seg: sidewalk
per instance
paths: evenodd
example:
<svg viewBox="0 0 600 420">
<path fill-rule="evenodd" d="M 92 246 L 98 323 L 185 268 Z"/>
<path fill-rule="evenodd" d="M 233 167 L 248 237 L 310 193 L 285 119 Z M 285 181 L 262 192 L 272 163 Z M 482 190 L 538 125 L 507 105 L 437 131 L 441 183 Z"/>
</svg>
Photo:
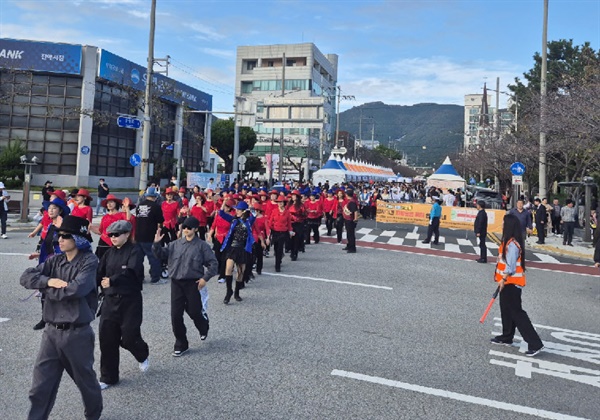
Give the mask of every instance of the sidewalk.
<svg viewBox="0 0 600 420">
<path fill-rule="evenodd" d="M 576 229 L 573 238 L 573 246 L 563 245 L 563 240 L 562 236 L 551 234 L 545 238 L 545 244 L 536 244 L 538 239 L 537 236 L 530 236 L 527 240 L 526 244 L 528 248 L 540 251 L 578 258 L 584 259 L 589 261 L 593 259 L 594 253 L 594 248 L 591 242 L 583 242 L 581 235 L 583 235 L 582 229 Z"/>
</svg>

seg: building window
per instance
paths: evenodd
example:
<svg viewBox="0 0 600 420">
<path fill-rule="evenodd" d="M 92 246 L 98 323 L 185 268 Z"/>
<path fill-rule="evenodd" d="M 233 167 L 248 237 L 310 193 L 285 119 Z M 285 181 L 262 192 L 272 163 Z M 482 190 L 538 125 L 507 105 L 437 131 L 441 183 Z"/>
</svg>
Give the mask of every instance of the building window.
<svg viewBox="0 0 600 420">
<path fill-rule="evenodd" d="M 245 60 L 245 70 L 250 71 L 252 71 L 257 65 L 257 60 Z"/>
<path fill-rule="evenodd" d="M 274 67 L 274 61 L 272 60 L 268 60 L 267 63 L 267 67 Z"/>
</svg>

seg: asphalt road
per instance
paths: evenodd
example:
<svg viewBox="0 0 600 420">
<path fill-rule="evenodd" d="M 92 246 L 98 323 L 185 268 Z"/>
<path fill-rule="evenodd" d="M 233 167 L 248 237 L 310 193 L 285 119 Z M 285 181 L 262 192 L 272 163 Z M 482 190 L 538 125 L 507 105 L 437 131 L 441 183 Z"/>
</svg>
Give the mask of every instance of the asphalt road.
<svg viewBox="0 0 600 420">
<path fill-rule="evenodd" d="M 600 278 L 593 276 L 529 269 L 523 303 L 548 350 L 533 359 L 524 357 L 524 347 L 491 346 L 489 340 L 500 328 L 497 302 L 483 325 L 478 321 L 495 288 L 492 279 L 493 266 L 466 260 L 394 250 L 359 247 L 357 254 L 345 254 L 338 245 L 323 243 L 309 246 L 296 263 L 285 257 L 281 273 L 274 273 L 274 258 L 266 258 L 264 272 L 242 292 L 243 302 L 223 305 L 224 285 L 209 281 L 211 331 L 204 343 L 186 317 L 191 350 L 179 359 L 171 356 L 174 341 L 169 322 L 169 285 L 145 286 L 143 335 L 150 347 L 150 369 L 142 375 L 132 355 L 121 350 L 121 383 L 104 392 L 104 419 L 242 418 L 247 419 L 459 419 L 600 418 Z M 36 298 L 20 301 L 31 293 L 17 281 L 24 268 L 32 264 L 25 255 L 34 248 L 33 240 L 26 238 L 26 232 L 12 232 L 10 240 L 0 241 L 0 285 L 0 418 L 25 418 L 32 370 L 42 333 L 31 330 L 40 317 L 40 306 Z M 84 416 L 80 395 L 69 377 L 64 374 L 52 419 L 79 419 Z"/>
</svg>

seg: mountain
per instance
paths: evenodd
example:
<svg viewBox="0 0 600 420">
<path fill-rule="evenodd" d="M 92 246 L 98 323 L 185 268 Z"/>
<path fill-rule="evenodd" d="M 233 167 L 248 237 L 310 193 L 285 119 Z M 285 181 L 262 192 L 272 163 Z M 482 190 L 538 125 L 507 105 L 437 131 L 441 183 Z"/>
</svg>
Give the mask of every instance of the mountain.
<svg viewBox="0 0 600 420">
<path fill-rule="evenodd" d="M 406 154 L 410 165 L 440 165 L 447 155 L 451 156 L 461 151 L 463 143 L 464 107 L 457 105 L 445 105 L 430 103 L 417 104 L 412 106 L 388 105 L 381 102 L 373 102 L 364 104 L 340 113 L 340 131 L 348 131 L 358 139 L 360 135 L 360 123 L 362 115 L 362 140 L 370 140 L 374 121 L 374 139 L 382 145 Z"/>
</svg>

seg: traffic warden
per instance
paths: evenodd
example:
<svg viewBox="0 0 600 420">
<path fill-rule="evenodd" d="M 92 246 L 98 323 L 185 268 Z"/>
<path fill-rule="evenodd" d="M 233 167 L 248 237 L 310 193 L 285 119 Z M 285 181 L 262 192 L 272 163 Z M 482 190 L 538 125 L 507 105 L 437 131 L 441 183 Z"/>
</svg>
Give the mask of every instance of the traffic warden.
<svg viewBox="0 0 600 420">
<path fill-rule="evenodd" d="M 141 334 L 140 329 L 142 322 L 143 309 L 141 292 L 144 275 L 143 268 L 143 253 L 137 246 L 133 244 L 131 236 L 132 224 L 125 220 L 119 220 L 109 225 L 106 231 L 112 245 L 106 252 L 101 259 L 97 275 L 97 282 L 101 289 L 104 296 L 100 311 L 99 336 L 101 353 L 100 362 L 100 385 L 102 390 L 119 382 L 119 361 L 120 357 L 119 346 L 130 351 L 139 363 L 140 370 L 144 372 L 148 369 L 149 363 L 148 359 L 149 349 Z"/>
<path fill-rule="evenodd" d="M 422 243 L 426 244 L 430 243 L 432 236 L 435 235 L 435 239 L 433 243 L 436 246 L 439 242 L 439 230 L 440 222 L 442 211 L 440 203 L 443 200 L 438 196 L 431 197 L 434 202 L 430 212 L 430 218 L 428 230 L 426 239 Z"/>
<path fill-rule="evenodd" d="M 479 263 L 487 263 L 487 252 L 486 241 L 488 222 L 488 217 L 486 211 L 485 212 L 486 204 L 484 200 L 478 200 L 477 205 L 478 212 L 474 224 L 474 231 L 479 241 L 480 254 L 480 258 L 476 260 Z"/>
<path fill-rule="evenodd" d="M 62 253 L 51 258 L 36 267 L 28 268 L 21 277 L 20 284 L 28 289 L 40 289 L 45 293 L 46 301 L 43 310 L 43 319 L 47 324 L 43 332 L 40 348 L 34 367 L 32 386 L 29 396 L 31 403 L 28 419 L 47 419 L 55 402 L 63 371 L 66 370 L 77 386 L 83 397 L 85 419 L 100 419 L 103 407 L 101 391 L 93 368 L 94 358 L 94 332 L 90 324 L 94 318 L 97 309 L 96 276 L 98 261 L 91 249 L 91 237 L 88 231 L 89 222 L 84 218 L 68 215 L 63 218 L 58 231 L 58 241 Z"/>
<path fill-rule="evenodd" d="M 175 342 L 173 356 L 178 357 L 184 354 L 189 348 L 183 316 L 184 310 L 193 321 L 200 334 L 201 340 L 206 340 L 209 329 L 209 320 L 203 308 L 200 291 L 212 277 L 218 273 L 218 262 L 210 246 L 196 235 L 201 223 L 194 217 L 190 216 L 182 224 L 182 237 L 170 243 L 165 247 L 160 247 L 163 236 L 160 231 L 156 232 L 152 249 L 158 259 L 168 259 L 171 276 L 171 319 Z"/>
</svg>

